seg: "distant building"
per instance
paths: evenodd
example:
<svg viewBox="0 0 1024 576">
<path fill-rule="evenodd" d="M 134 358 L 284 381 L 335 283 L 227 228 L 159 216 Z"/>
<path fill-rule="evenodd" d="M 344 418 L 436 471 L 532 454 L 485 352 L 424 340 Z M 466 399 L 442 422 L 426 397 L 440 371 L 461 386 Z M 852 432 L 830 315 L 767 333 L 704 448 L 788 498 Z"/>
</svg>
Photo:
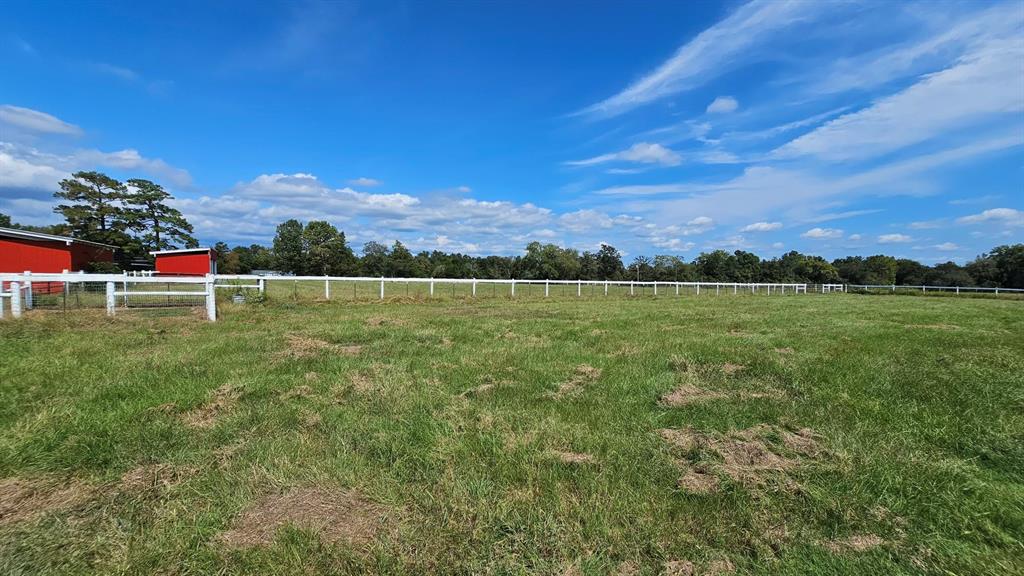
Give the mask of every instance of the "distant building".
<svg viewBox="0 0 1024 576">
<path fill-rule="evenodd" d="M 155 258 L 155 270 L 157 275 L 164 276 L 200 276 L 217 273 L 217 253 L 213 249 L 204 247 L 202 248 L 167 250 L 150 252 Z"/>
</svg>

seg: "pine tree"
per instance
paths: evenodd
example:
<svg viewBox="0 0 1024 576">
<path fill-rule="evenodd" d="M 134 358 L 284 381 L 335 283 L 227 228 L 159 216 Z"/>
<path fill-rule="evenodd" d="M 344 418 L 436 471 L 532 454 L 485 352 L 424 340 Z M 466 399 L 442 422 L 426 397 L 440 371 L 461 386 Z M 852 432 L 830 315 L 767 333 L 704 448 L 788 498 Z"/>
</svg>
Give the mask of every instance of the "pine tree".
<svg viewBox="0 0 1024 576">
<path fill-rule="evenodd" d="M 128 190 L 124 197 L 126 205 L 125 216 L 129 226 L 134 230 L 141 233 L 141 240 L 147 250 L 162 250 L 174 248 L 181 244 L 188 249 L 199 246 L 197 240 L 192 236 L 193 228 L 180 211 L 166 204 L 172 197 L 161 185 L 142 179 L 131 179 L 127 181 Z"/>
<path fill-rule="evenodd" d="M 125 231 L 128 227 L 123 202 L 127 193 L 126 187 L 120 181 L 97 172 L 75 172 L 71 178 L 62 180 L 59 184 L 60 190 L 54 193 L 55 197 L 69 202 L 60 204 L 53 210 L 65 218 L 74 236 L 82 239 L 110 244 L 123 247 L 131 242 Z"/>
</svg>

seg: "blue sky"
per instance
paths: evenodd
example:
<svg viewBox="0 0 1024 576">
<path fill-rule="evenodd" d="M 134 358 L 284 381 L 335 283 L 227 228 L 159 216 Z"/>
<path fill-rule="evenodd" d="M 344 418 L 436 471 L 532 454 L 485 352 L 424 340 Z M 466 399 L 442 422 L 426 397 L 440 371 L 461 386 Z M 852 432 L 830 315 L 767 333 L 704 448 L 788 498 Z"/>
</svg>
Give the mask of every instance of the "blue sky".
<svg viewBox="0 0 1024 576">
<path fill-rule="evenodd" d="M 675 254 L 690 259 L 704 250 L 746 249 L 768 257 L 793 249 L 828 256 L 885 253 L 927 261 L 965 261 L 996 245 L 1024 240 L 1024 5 L 1019 2 L 596 2 L 142 3 L 6 3 L 0 25 L 0 211 L 23 223 L 54 223 L 52 194 L 58 181 L 77 169 L 98 169 L 119 177 L 148 177 L 166 185 L 205 243 L 268 243 L 279 221 L 326 219 L 345 231 L 353 243 L 401 240 L 412 248 L 512 255 L 534 240 L 593 250 L 606 241 L 629 255 Z"/>
</svg>

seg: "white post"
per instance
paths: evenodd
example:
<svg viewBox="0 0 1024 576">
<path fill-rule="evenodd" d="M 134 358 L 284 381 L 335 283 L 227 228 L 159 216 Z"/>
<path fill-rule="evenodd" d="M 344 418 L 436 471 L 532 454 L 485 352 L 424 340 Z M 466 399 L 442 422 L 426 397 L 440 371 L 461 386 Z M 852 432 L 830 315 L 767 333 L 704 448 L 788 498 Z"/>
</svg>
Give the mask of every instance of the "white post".
<svg viewBox="0 0 1024 576">
<path fill-rule="evenodd" d="M 429 286 L 429 294 L 431 298 L 434 296 L 434 280 L 435 279 L 431 278 Z"/>
<path fill-rule="evenodd" d="M 658 284 L 656 280 L 653 284 L 653 295 L 656 296 L 657 296 L 657 288 Z"/>
<path fill-rule="evenodd" d="M 720 283 L 716 283 L 716 296 L 719 296 L 720 294 Z"/>
<path fill-rule="evenodd" d="M 325 299 L 330 300 L 330 280 L 325 278 Z"/>
<path fill-rule="evenodd" d="M 604 284 L 604 295 L 607 296 L 608 294 L 608 281 L 606 280 Z"/>
<path fill-rule="evenodd" d="M 473 278 L 472 281 L 472 297 L 476 298 L 476 293 L 477 283 L 475 278 Z"/>
<path fill-rule="evenodd" d="M 261 277 L 258 281 L 258 288 L 260 295 L 264 294 L 265 290 L 265 279 Z"/>
<path fill-rule="evenodd" d="M 700 294 L 700 283 L 697 283 L 696 288 L 696 295 L 699 296 Z"/>
<path fill-rule="evenodd" d="M 677 281 L 675 284 L 675 295 L 678 296 L 680 292 L 679 289 L 679 284 Z"/>
<path fill-rule="evenodd" d="M 21 285 L 20 282 L 14 281 L 9 284 L 11 296 L 11 310 L 13 318 L 20 318 L 22 314 L 21 289 Z"/>
<path fill-rule="evenodd" d="M 785 285 L 782 285 L 781 289 L 782 291 L 782 295 L 785 295 Z"/>
<path fill-rule="evenodd" d="M 115 302 L 115 283 L 112 281 L 108 281 L 106 284 L 106 300 L 107 316 L 113 316 L 115 312 L 116 303 Z"/>
<path fill-rule="evenodd" d="M 545 297 L 548 297 L 549 295 L 549 282 L 546 278 L 545 283 L 545 294 L 544 292 Z"/>
<path fill-rule="evenodd" d="M 630 295 L 633 296 L 634 296 L 634 283 L 632 280 L 630 283 Z"/>
<path fill-rule="evenodd" d="M 31 271 L 25 271 L 24 274 L 26 276 L 25 287 L 26 292 L 25 297 L 25 309 L 30 310 L 34 308 L 33 295 L 31 276 Z"/>
<path fill-rule="evenodd" d="M 960 288 L 958 285 L 956 288 L 956 294 L 959 295 L 960 293 Z"/>
<path fill-rule="evenodd" d="M 216 309 L 215 286 L 215 280 L 211 275 L 207 275 L 206 290 L 206 309 L 209 322 L 210 321 L 216 321 Z"/>
<path fill-rule="evenodd" d="M 380 282 L 380 299 L 383 300 L 384 298 L 384 276 L 382 276 Z"/>
<path fill-rule="evenodd" d="M 734 289 L 734 295 L 738 294 L 737 293 L 738 285 L 734 283 L 733 285 Z"/>
<path fill-rule="evenodd" d="M 582 285 L 581 280 L 578 280 L 578 285 L 577 296 L 580 297 L 581 295 L 581 287 Z"/>
<path fill-rule="evenodd" d="M 511 296 L 514 297 L 515 295 L 515 279 L 513 278 L 511 282 Z"/>
<path fill-rule="evenodd" d="M 126 309 L 128 307 L 127 282 L 127 272 L 124 270 L 123 275 L 124 278 L 122 282 L 122 286 L 124 294 L 123 297 L 123 305 Z"/>
</svg>

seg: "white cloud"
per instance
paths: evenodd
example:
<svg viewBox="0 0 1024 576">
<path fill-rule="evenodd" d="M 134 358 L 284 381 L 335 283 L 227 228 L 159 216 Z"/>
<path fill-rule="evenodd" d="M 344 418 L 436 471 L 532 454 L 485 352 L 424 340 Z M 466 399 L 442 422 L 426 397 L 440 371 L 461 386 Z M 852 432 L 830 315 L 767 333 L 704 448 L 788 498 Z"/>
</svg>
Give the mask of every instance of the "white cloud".
<svg viewBox="0 0 1024 576">
<path fill-rule="evenodd" d="M 848 239 L 852 241 L 859 241 L 863 238 L 861 234 L 853 234 L 849 236 L 848 235 Z"/>
<path fill-rule="evenodd" d="M 192 182 L 191 176 L 187 170 L 174 167 L 161 159 L 144 157 L 136 149 L 125 149 L 120 151 L 104 152 L 97 150 L 80 150 L 73 155 L 77 164 L 88 166 L 93 165 L 116 168 L 123 170 L 139 170 L 161 179 L 174 186 L 181 187 L 189 187 Z"/>
<path fill-rule="evenodd" d="M 896 233 L 891 234 L 884 234 L 877 237 L 877 242 L 881 244 L 900 243 L 904 243 L 912 241 L 911 237 L 907 235 Z"/>
<path fill-rule="evenodd" d="M 706 112 L 710 114 L 721 113 L 729 113 L 735 111 L 739 106 L 738 101 L 734 98 L 730 96 L 719 96 L 706 107 Z"/>
<path fill-rule="evenodd" d="M 767 232 L 777 230 L 782 228 L 782 222 L 757 222 L 747 225 L 740 229 L 741 232 Z"/>
<path fill-rule="evenodd" d="M 186 187 L 191 185 L 192 180 L 188 171 L 172 166 L 161 159 L 142 156 L 137 150 L 131 149 L 109 152 L 92 149 L 80 149 L 65 155 L 47 153 L 31 147 L 9 142 L 0 142 L 0 160 L 10 177 L 0 179 L 0 188 L 22 188 L 51 191 L 56 189 L 59 180 L 67 177 L 73 172 L 80 170 L 92 170 L 103 167 L 131 171 L 136 170 L 173 186 Z"/>
<path fill-rule="evenodd" d="M 1017 39 L 990 42 L 962 58 L 951 67 L 928 76 L 903 91 L 877 101 L 865 109 L 841 116 L 775 150 L 774 157 L 785 158 L 809 155 L 828 160 L 841 161 L 869 158 L 929 140 L 939 135 L 981 120 L 1024 111 L 1019 83 L 1008 80 L 1020 77 L 1020 63 L 1024 58 L 1024 44 Z"/>
<path fill-rule="evenodd" d="M 957 223 L 964 224 L 975 224 L 987 222 L 992 222 L 1009 226 L 1024 226 L 1024 211 L 1008 208 L 995 208 L 984 211 L 980 213 L 963 217 L 957 219 Z"/>
<path fill-rule="evenodd" d="M 379 186 L 382 182 L 376 179 L 364 177 L 360 177 L 354 179 L 348 180 L 347 183 L 352 186 L 371 187 Z"/>
<path fill-rule="evenodd" d="M 81 128 L 73 124 L 64 121 L 52 115 L 32 109 L 10 105 L 0 105 L 0 122 L 30 132 L 52 134 L 61 134 L 77 136 L 82 134 Z"/>
<path fill-rule="evenodd" d="M 943 243 L 932 246 L 932 248 L 942 251 L 954 251 L 959 250 L 959 246 L 957 244 L 950 242 Z"/>
<path fill-rule="evenodd" d="M 582 114 L 601 116 L 614 116 L 673 94 L 694 88 L 721 74 L 742 61 L 744 52 L 800 21 L 809 19 L 825 4 L 788 1 L 755 0 L 742 6 L 725 19 L 705 30 L 677 50 L 675 54 L 656 69 L 638 80 L 619 93 L 583 110 Z"/>
<path fill-rule="evenodd" d="M 576 166 L 588 166 L 616 161 L 633 162 L 647 164 L 656 164 L 664 166 L 676 166 L 682 162 L 681 155 L 659 144 L 641 142 L 635 144 L 628 149 L 613 153 L 606 154 L 583 160 L 566 162 L 565 165 Z"/>
<path fill-rule="evenodd" d="M 801 237 L 813 239 L 834 239 L 841 238 L 843 234 L 842 229 L 823 228 L 815 227 L 801 234 Z"/>
<path fill-rule="evenodd" d="M 911 222 L 908 226 L 911 229 L 917 230 L 934 229 L 940 228 L 948 224 L 947 219 L 942 218 L 932 220 Z"/>
</svg>

